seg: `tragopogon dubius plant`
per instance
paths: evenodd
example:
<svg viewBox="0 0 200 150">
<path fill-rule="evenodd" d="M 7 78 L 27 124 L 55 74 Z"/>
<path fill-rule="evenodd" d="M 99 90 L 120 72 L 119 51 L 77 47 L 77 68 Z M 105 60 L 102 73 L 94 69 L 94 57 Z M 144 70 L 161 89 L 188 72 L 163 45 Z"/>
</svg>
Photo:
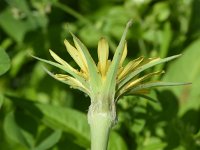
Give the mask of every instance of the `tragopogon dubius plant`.
<svg viewBox="0 0 200 150">
<path fill-rule="evenodd" d="M 124 65 L 124 61 L 127 55 L 127 44 L 125 39 L 129 28 L 131 25 L 131 20 L 127 24 L 119 44 L 113 56 L 112 60 L 109 60 L 109 46 L 107 41 L 104 37 L 99 40 L 97 52 L 98 52 L 98 63 L 96 64 L 85 45 L 73 34 L 71 32 L 75 46 L 71 45 L 66 39 L 64 43 L 68 52 L 80 68 L 81 69 L 75 69 L 68 63 L 61 58 L 54 52 L 50 50 L 50 53 L 56 62 L 51 61 L 32 56 L 41 61 L 54 66 L 66 72 L 66 74 L 54 74 L 49 71 L 45 69 L 49 75 L 58 80 L 71 86 L 72 88 L 77 89 L 85 93 L 90 97 L 91 101 L 91 105 L 89 106 L 88 117 L 88 122 L 90 126 L 91 132 L 91 150 L 106 150 L 107 148 L 108 140 L 111 127 L 116 123 L 116 103 L 122 96 L 127 95 L 143 95 L 147 93 L 149 89 L 153 87 L 166 86 L 170 86 L 183 85 L 188 83 L 174 83 L 168 82 L 150 81 L 146 81 L 153 76 L 162 74 L 165 71 L 158 71 L 150 73 L 141 76 L 139 75 L 147 69 L 159 64 L 167 62 L 179 57 L 181 55 L 177 55 L 165 58 L 148 58 L 140 57 L 129 62 L 128 64 Z"/>
</svg>

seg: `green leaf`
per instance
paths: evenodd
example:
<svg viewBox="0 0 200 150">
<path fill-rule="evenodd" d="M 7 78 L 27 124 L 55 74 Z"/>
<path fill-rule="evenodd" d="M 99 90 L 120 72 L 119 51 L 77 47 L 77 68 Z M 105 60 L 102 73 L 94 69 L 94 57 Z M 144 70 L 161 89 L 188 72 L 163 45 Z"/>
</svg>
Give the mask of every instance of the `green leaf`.
<svg viewBox="0 0 200 150">
<path fill-rule="evenodd" d="M 121 88 L 123 86 L 133 78 L 143 71 L 147 69 L 156 65 L 170 61 L 180 56 L 181 55 L 176 55 L 169 57 L 153 61 L 146 64 L 137 69 L 128 75 L 127 74 L 126 78 L 122 80 L 119 84 L 119 88 Z"/>
<path fill-rule="evenodd" d="M 56 144 L 60 139 L 62 134 L 61 130 L 57 130 L 55 131 L 48 137 L 39 144 L 40 145 L 33 149 L 34 150 L 46 150 L 50 148 Z"/>
<path fill-rule="evenodd" d="M 8 71 L 10 67 L 10 59 L 6 52 L 5 53 L 4 49 L 0 48 L 0 75 L 1 75 Z"/>
<path fill-rule="evenodd" d="M 15 97 L 7 96 L 13 102 L 18 106 L 28 111 L 33 115 L 36 117 L 47 126 L 54 129 L 59 129 L 69 134 L 70 134 L 71 140 L 73 141 L 77 144 L 86 148 L 90 147 L 90 139 L 89 128 L 86 115 L 78 111 L 71 109 L 72 108 L 67 108 L 45 104 L 35 103 L 28 100 L 23 99 Z"/>
<path fill-rule="evenodd" d="M 125 29 L 119 44 L 117 48 L 112 61 L 107 73 L 107 77 L 105 83 L 106 83 L 104 88 L 105 90 L 105 92 L 109 92 L 107 93 L 104 94 L 106 95 L 110 95 L 108 94 L 110 93 L 114 93 L 116 82 L 117 73 L 119 68 L 119 65 L 123 52 L 126 41 L 126 37 L 128 30 L 132 23 L 132 20 L 128 22 Z"/>
<path fill-rule="evenodd" d="M 56 129 L 60 129 L 68 133 L 73 135 L 72 138 L 73 140 L 73 136 L 75 137 L 74 142 L 80 145 L 85 147 L 89 147 L 89 128 L 87 122 L 86 115 L 83 114 L 75 110 L 69 108 L 65 108 L 48 105 L 40 104 L 36 104 L 35 106 L 41 111 L 44 116 L 42 119 L 42 122 L 48 126 L 53 128 Z"/>
<path fill-rule="evenodd" d="M 28 4 L 26 0 L 7 0 L 8 3 L 13 7 L 15 7 L 23 11 L 24 12 L 29 13 L 29 9 Z"/>
<path fill-rule="evenodd" d="M 89 126 L 88 124 L 86 115 L 76 110 L 70 108 L 57 106 L 54 106 L 46 104 L 42 104 L 19 98 L 10 96 L 6 96 L 16 105 L 26 110 L 41 121 L 47 126 L 57 130 L 61 130 L 67 133 L 73 142 L 85 148 L 89 148 L 90 146 L 90 133 Z M 111 133 L 111 140 L 110 145 L 112 146 L 110 150 L 114 150 L 116 147 L 116 150 L 121 150 L 121 149 L 125 150 L 127 149 L 125 143 L 121 137 L 116 133 Z M 119 144 L 116 144 L 116 140 L 117 142 Z M 10 127 L 9 125 L 8 130 Z M 24 140 L 26 139 L 21 138 Z"/>
<path fill-rule="evenodd" d="M 28 51 L 24 50 L 22 51 L 18 51 L 12 58 L 12 69 L 10 71 L 11 76 L 14 77 L 20 72 L 24 64 L 25 65 L 27 62 L 27 55 Z"/>
<path fill-rule="evenodd" d="M 138 150 L 161 150 L 165 148 L 167 144 L 166 142 L 161 140 L 160 138 L 156 137 L 149 137 L 145 139 L 145 144 L 144 142 L 139 144 L 142 144 L 137 147 L 139 147 Z"/>
<path fill-rule="evenodd" d="M 27 148 L 31 148 L 31 146 L 27 139 L 26 138 L 22 130 L 18 125 L 15 120 L 14 112 L 9 112 L 11 113 L 8 113 L 5 119 L 4 124 L 4 130 L 7 136 L 14 141 L 23 145 L 27 147 Z"/>
<path fill-rule="evenodd" d="M 55 131 L 45 139 L 36 147 L 35 146 L 36 141 L 35 136 L 35 135 L 37 131 L 37 124 L 35 124 L 35 122 L 32 117 L 30 117 L 23 112 L 21 111 L 14 111 L 16 112 L 11 112 L 6 116 L 4 124 L 4 129 L 7 136 L 12 140 L 16 142 L 21 144 L 29 149 L 36 150 L 44 150 L 48 149 L 54 145 L 58 142 L 61 136 L 61 130 L 57 130 Z"/>
<path fill-rule="evenodd" d="M 192 82 L 192 86 L 185 86 L 177 88 L 170 88 L 179 99 L 180 103 L 180 112 L 178 113 L 182 114 L 188 110 L 191 109 L 199 109 L 200 105 L 199 97 L 200 93 L 199 87 L 200 83 L 200 77 L 199 79 L 200 71 L 200 58 L 199 60 L 200 52 L 199 48 L 200 44 L 200 39 L 199 39 L 195 41 L 190 45 L 183 51 L 183 56 L 175 62 L 170 65 L 164 76 L 163 81 L 181 81 Z"/>
<path fill-rule="evenodd" d="M 89 148 L 90 146 L 90 133 L 86 115 L 75 110 L 69 108 L 65 108 L 47 105 L 39 104 L 37 104 L 36 107 L 40 109 L 38 110 L 41 110 L 44 116 L 43 121 L 46 125 L 51 127 L 54 128 L 60 129 L 72 135 L 72 141 L 73 139 L 75 143 L 86 148 Z M 111 135 L 111 138 L 111 139 L 115 139 L 122 145 L 114 146 L 111 150 L 115 150 L 113 148 L 116 148 L 120 150 L 120 148 L 125 147 L 124 141 L 115 133 L 113 134 L 115 135 Z M 112 137 L 112 136 L 116 136 L 114 137 Z M 113 140 L 112 143 L 114 143 Z"/>
<path fill-rule="evenodd" d="M 32 28 L 31 25 L 32 27 L 31 23 L 26 20 L 27 21 L 21 21 L 18 19 L 14 18 L 12 13 L 10 9 L 5 9 L 0 15 L 0 25 L 6 33 L 16 41 L 20 43 L 21 42 L 22 42 L 24 38 L 26 33 Z"/>
<path fill-rule="evenodd" d="M 125 142 L 124 141 L 120 135 L 114 132 L 111 132 L 110 139 L 108 145 L 108 150 L 128 150 L 128 149 Z"/>
</svg>

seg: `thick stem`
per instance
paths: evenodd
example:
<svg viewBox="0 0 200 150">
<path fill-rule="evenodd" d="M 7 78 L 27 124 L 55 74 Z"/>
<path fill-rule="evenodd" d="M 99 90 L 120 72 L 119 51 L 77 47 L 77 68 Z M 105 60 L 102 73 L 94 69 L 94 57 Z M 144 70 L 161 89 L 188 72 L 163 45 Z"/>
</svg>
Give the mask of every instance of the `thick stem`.
<svg viewBox="0 0 200 150">
<path fill-rule="evenodd" d="M 116 118 L 115 106 L 114 104 L 110 106 L 108 103 L 105 105 L 104 101 L 97 101 L 99 102 L 92 103 L 89 109 L 88 116 L 88 122 L 90 126 L 91 136 L 91 150 L 107 150 L 108 143 L 110 131 L 112 126 L 114 125 Z"/>
<path fill-rule="evenodd" d="M 90 122 L 91 138 L 91 150 L 107 150 L 107 148 L 109 137 L 110 130 L 112 125 L 110 115 L 106 113 L 95 113 L 90 116 Z"/>
</svg>

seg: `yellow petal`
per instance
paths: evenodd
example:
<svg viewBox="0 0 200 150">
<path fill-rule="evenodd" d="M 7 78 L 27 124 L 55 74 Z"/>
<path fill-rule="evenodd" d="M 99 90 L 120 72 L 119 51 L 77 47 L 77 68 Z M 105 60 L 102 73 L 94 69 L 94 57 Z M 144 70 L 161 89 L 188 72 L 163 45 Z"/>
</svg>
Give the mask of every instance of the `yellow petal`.
<svg viewBox="0 0 200 150">
<path fill-rule="evenodd" d="M 61 74 L 56 74 L 53 76 L 60 80 L 64 80 L 62 81 L 67 80 L 68 80 L 70 76 L 69 75 Z"/>
<path fill-rule="evenodd" d="M 107 61 L 106 66 L 105 72 L 107 72 L 111 64 L 111 60 L 107 60 L 106 63 Z"/>
<path fill-rule="evenodd" d="M 127 43 L 126 41 L 124 48 L 121 60 L 120 61 L 119 67 L 120 66 L 122 66 L 125 59 L 127 55 Z"/>
<path fill-rule="evenodd" d="M 87 72 L 87 66 L 84 58 L 82 58 L 81 53 L 74 47 L 66 40 L 64 40 L 64 43 L 68 52 L 74 60 L 79 66 L 81 69 L 82 70 L 85 72 Z"/>
<path fill-rule="evenodd" d="M 72 67 L 65 61 L 61 58 L 55 53 L 51 50 L 49 50 L 49 51 L 51 55 L 54 59 L 56 61 L 64 66 L 68 69 L 69 69 L 78 74 L 78 71 Z"/>
<path fill-rule="evenodd" d="M 84 65 L 84 66 L 88 71 L 88 66 L 87 61 L 83 52 L 79 44 L 75 39 L 74 42 L 74 43 L 77 50 L 79 54 L 79 56 Z M 77 58 L 76 57 L 76 59 L 77 59 Z"/>
<path fill-rule="evenodd" d="M 151 58 L 145 59 L 142 61 L 143 62 L 138 65 L 141 66 L 142 66 L 149 63 L 153 63 L 152 62 L 160 60 L 160 58 L 158 57 L 154 57 L 156 58 Z"/>
<path fill-rule="evenodd" d="M 99 41 L 98 46 L 98 52 L 99 66 L 99 70 L 102 76 L 105 76 L 106 75 L 107 67 L 107 63 L 109 52 L 109 48 L 108 43 L 105 38 L 101 38 Z"/>
<path fill-rule="evenodd" d="M 145 58 L 142 57 L 140 57 L 136 59 L 132 61 L 131 61 L 125 66 L 123 70 L 118 76 L 118 80 L 120 80 L 124 77 L 129 73 L 135 69 L 135 68 L 139 66 L 139 65 L 143 60 Z"/>
<path fill-rule="evenodd" d="M 83 91 L 87 93 L 91 93 L 89 91 L 81 82 L 74 78 L 68 75 L 62 74 L 55 74 L 54 77 L 59 80 L 62 81 L 64 81 L 71 86 L 75 88 L 78 88 Z"/>
</svg>

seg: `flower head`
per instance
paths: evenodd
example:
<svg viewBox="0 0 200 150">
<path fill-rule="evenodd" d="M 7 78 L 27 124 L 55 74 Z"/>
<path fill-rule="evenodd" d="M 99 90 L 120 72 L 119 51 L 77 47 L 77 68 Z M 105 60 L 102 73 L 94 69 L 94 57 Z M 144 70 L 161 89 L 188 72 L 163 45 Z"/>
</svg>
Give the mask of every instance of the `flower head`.
<svg viewBox="0 0 200 150">
<path fill-rule="evenodd" d="M 154 81 L 154 82 L 147 80 L 153 76 L 162 74 L 165 71 L 155 71 L 147 74 L 143 74 L 145 70 L 154 66 L 174 59 L 180 56 L 180 55 L 171 56 L 163 59 L 161 58 L 145 58 L 142 56 L 138 58 L 131 61 L 125 65 L 124 61 L 127 55 L 127 44 L 125 39 L 128 29 L 131 24 L 131 20 L 127 24 L 119 44 L 111 61 L 109 58 L 109 46 L 107 41 L 104 37 L 99 40 L 97 51 L 98 55 L 98 62 L 96 63 L 92 58 L 88 50 L 84 45 L 75 35 L 71 33 L 73 39 L 74 45 L 70 44 L 69 41 L 65 40 L 64 43 L 68 52 L 77 64 L 79 67 L 79 69 L 75 69 L 68 63 L 61 58 L 54 52 L 51 50 L 49 50 L 51 55 L 55 61 L 51 61 L 40 58 L 33 56 L 35 58 L 41 61 L 54 66 L 64 71 L 64 74 L 53 74 L 45 68 L 46 72 L 54 78 L 62 82 L 67 84 L 76 89 L 78 89 L 87 94 L 91 99 L 91 104 L 88 111 L 88 122 L 90 126 L 91 132 L 91 149 L 94 150 L 102 150 L 107 148 L 109 134 L 111 127 L 115 124 L 117 120 L 116 109 L 116 103 L 118 99 L 124 95 L 137 95 L 144 96 L 148 92 L 149 88 L 160 86 L 164 86 L 181 85 L 186 83 L 174 83 Z"/>
<path fill-rule="evenodd" d="M 127 44 L 125 39 L 128 29 L 131 25 L 131 21 L 129 21 L 126 26 L 126 27 L 119 44 L 112 59 L 113 60 L 109 60 L 109 46 L 107 41 L 104 37 L 99 40 L 97 52 L 98 52 L 98 61 L 99 62 L 95 63 L 90 54 L 88 50 L 82 42 L 72 33 L 71 33 L 74 42 L 74 46 L 65 39 L 64 43 L 68 52 L 77 64 L 80 69 L 75 69 L 68 63 L 61 58 L 54 52 L 51 50 L 49 50 L 51 55 L 56 62 L 50 61 L 33 56 L 35 58 L 41 61 L 54 66 L 66 72 L 66 74 L 53 74 L 46 69 L 47 73 L 56 79 L 62 82 L 67 84 L 76 89 L 78 89 L 90 96 L 92 101 L 96 101 L 94 97 L 97 97 L 97 95 L 101 95 L 103 97 L 109 97 L 110 100 L 115 102 L 122 96 L 127 94 L 136 95 L 142 95 L 147 93 L 149 88 L 153 87 L 162 86 L 180 85 L 185 83 L 169 83 L 156 81 L 150 82 L 147 80 L 153 76 L 162 74 L 164 71 L 159 71 L 153 72 L 140 76 L 141 73 L 147 69 L 154 66 L 174 59 L 180 56 L 180 55 L 171 56 L 163 59 L 161 58 L 148 58 L 146 59 L 142 56 L 129 62 L 128 64 L 124 65 L 124 61 L 127 55 Z"/>
</svg>

